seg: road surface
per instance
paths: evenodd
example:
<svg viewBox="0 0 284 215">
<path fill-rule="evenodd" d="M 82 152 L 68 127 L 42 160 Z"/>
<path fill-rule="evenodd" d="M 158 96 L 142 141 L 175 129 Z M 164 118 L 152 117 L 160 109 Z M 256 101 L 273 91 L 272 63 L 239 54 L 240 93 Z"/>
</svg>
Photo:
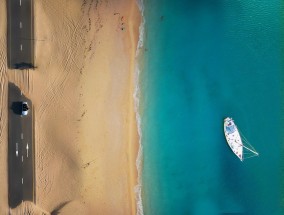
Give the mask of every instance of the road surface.
<svg viewBox="0 0 284 215">
<path fill-rule="evenodd" d="M 34 202 L 35 187 L 34 186 L 34 149 L 33 145 L 34 141 L 33 132 L 33 110 L 31 101 L 26 98 L 21 92 L 18 87 L 11 83 L 9 83 L 8 88 L 8 136 L 8 180 L 9 186 L 8 190 L 9 198 L 9 206 L 12 208 L 16 207 L 21 202 L 26 200 Z M 27 116 L 21 116 L 21 101 L 27 101 L 30 108 L 29 112 Z"/>
<path fill-rule="evenodd" d="M 33 68 L 34 64 L 34 42 L 33 11 L 33 0 L 7 0 L 7 9 L 8 23 L 7 30 L 8 28 L 7 36 L 8 34 L 7 41 L 8 67 L 12 69 L 18 69 Z"/>
</svg>

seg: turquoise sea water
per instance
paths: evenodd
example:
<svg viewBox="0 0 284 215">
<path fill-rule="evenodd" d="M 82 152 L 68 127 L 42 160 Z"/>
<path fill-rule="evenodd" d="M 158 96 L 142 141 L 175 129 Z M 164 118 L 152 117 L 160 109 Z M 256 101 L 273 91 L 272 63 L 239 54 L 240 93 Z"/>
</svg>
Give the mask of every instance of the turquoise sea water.
<svg viewBox="0 0 284 215">
<path fill-rule="evenodd" d="M 230 214 L 265 215 L 284 214 L 281 202 L 283 198 L 281 180 L 282 145 L 283 141 L 282 135 L 283 127 L 281 92 L 283 77 L 283 70 L 281 62 L 283 55 L 283 47 L 281 31 L 281 1 L 273 0 L 268 1 L 252 0 L 227 1 L 222 0 L 144 0 L 145 25 L 143 61 L 142 71 L 140 75 L 140 88 L 141 92 L 140 107 L 143 153 L 142 188 L 143 210 L 145 215 L 172 215 L 178 214 L 201 215 Z M 226 144 L 223 132 L 223 119 L 227 116 L 232 117 L 242 132 L 261 156 L 240 162 Z"/>
</svg>

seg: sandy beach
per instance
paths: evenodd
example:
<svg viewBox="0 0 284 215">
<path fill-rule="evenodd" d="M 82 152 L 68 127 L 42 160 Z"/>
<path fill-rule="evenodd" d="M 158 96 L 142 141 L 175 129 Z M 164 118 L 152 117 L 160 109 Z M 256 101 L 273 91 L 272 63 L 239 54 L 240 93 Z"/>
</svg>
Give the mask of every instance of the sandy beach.
<svg viewBox="0 0 284 215">
<path fill-rule="evenodd" d="M 29 211 L 33 214 L 55 214 L 59 212 L 63 214 L 136 214 L 136 203 L 134 189 L 137 182 L 137 172 L 135 164 L 138 148 L 138 136 L 135 116 L 133 95 L 134 89 L 134 68 L 136 48 L 139 34 L 140 14 L 135 0 L 100 1 L 88 0 L 78 0 L 66 1 L 52 0 L 48 1 L 34 1 L 35 27 L 35 70 L 23 71 L 9 70 L 7 66 L 6 49 L 6 8 L 4 0 L 0 2 L 0 85 L 1 89 L 0 112 L 0 203 L 0 214 L 8 214 L 9 210 L 8 200 L 7 167 L 7 86 L 9 81 L 19 86 L 25 95 L 33 101 L 35 113 L 35 139 L 36 205 L 26 202 L 16 208 L 9 211 L 13 214 L 22 214 Z"/>
</svg>

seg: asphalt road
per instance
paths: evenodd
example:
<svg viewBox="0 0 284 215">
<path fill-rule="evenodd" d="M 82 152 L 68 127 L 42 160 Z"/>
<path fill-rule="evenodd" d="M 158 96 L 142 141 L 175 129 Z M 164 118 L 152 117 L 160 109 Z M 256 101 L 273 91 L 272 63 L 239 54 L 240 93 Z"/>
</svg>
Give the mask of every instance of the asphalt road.
<svg viewBox="0 0 284 215">
<path fill-rule="evenodd" d="M 34 149 L 33 145 L 34 141 L 33 132 L 33 110 L 31 101 L 27 99 L 23 94 L 22 96 L 20 89 L 13 84 L 9 82 L 8 89 L 8 136 L 8 180 L 9 186 L 8 190 L 9 200 L 9 205 L 12 209 L 23 201 L 34 201 L 35 190 L 34 183 Z M 21 101 L 27 101 L 30 109 L 27 116 L 21 116 Z"/>
<path fill-rule="evenodd" d="M 34 63 L 34 38 L 33 15 L 33 0 L 7 0 L 7 9 L 8 23 L 7 30 L 8 28 L 7 36 L 8 68 L 15 69 L 33 67 Z"/>
</svg>

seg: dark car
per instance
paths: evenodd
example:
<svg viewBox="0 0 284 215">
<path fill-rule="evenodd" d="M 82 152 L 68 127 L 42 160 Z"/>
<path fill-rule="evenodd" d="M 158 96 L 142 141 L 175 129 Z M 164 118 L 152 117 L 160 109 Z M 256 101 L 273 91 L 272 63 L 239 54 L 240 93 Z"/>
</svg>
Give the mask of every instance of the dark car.
<svg viewBox="0 0 284 215">
<path fill-rule="evenodd" d="M 22 109 L 21 114 L 24 116 L 28 115 L 29 109 L 28 103 L 26 102 L 22 102 Z"/>
</svg>

